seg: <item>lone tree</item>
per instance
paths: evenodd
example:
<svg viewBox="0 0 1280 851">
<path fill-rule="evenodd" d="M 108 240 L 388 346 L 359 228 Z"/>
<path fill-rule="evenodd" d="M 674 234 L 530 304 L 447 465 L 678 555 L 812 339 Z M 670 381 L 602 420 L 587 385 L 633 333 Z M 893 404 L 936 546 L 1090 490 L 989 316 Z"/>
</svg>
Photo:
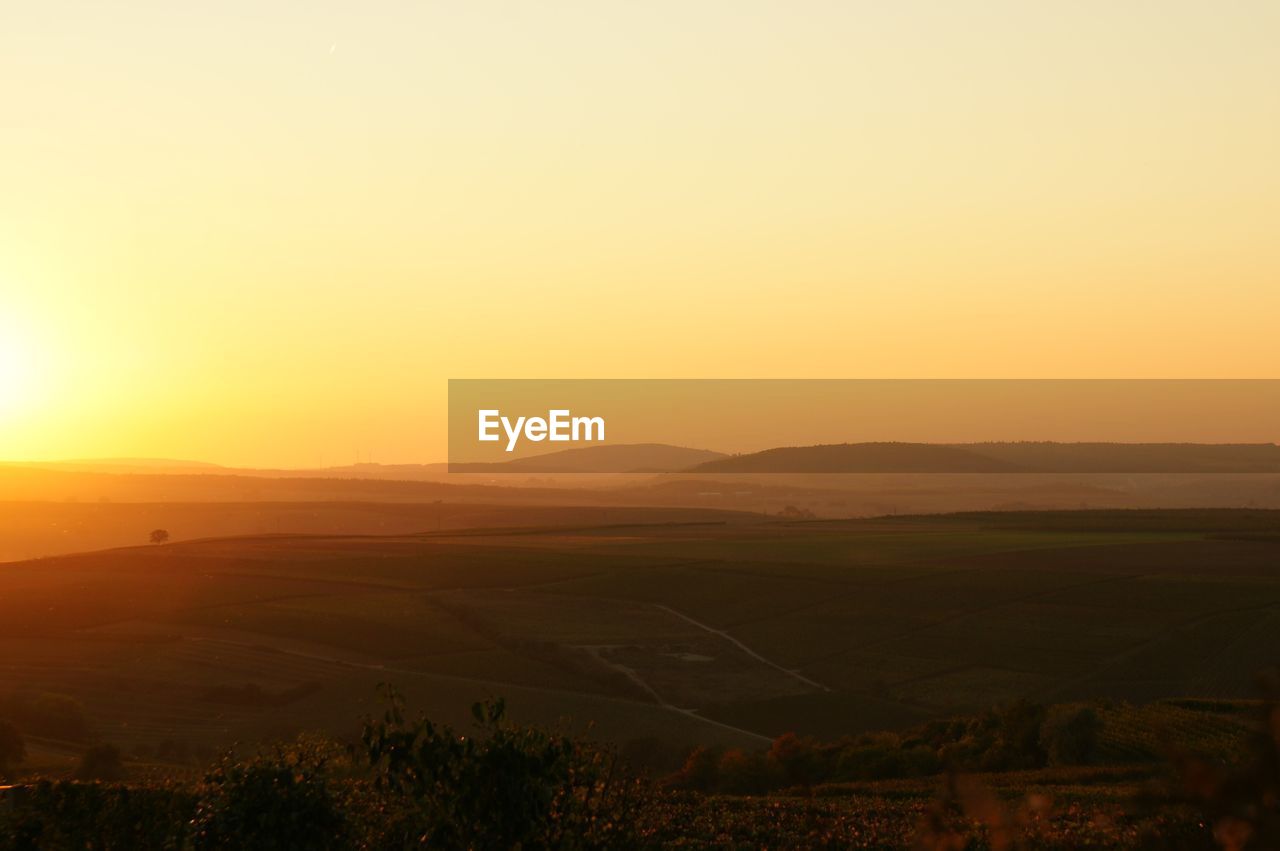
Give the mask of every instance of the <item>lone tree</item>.
<svg viewBox="0 0 1280 851">
<path fill-rule="evenodd" d="M 6 720 L 0 719 L 0 778 L 4 777 L 14 765 L 20 764 L 26 757 L 25 743 L 20 733 L 14 724 Z"/>
<path fill-rule="evenodd" d="M 169 540 L 170 536 L 168 531 L 164 529 L 155 529 L 150 534 L 149 539 L 151 544 L 161 544 L 165 543 Z"/>
</svg>

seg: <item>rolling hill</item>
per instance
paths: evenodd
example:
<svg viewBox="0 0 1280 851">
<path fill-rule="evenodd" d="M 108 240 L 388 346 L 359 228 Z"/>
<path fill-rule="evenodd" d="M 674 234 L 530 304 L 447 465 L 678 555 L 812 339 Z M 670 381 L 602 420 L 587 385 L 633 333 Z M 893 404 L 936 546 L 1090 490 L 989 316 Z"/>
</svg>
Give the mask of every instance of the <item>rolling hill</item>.
<svg viewBox="0 0 1280 851">
<path fill-rule="evenodd" d="M 1189 473 L 1216 474 L 1249 473 L 1280 473 L 1280 445 L 1260 444 L 992 442 L 960 444 L 934 444 L 895 442 L 873 442 L 777 448 L 749 454 L 735 455 L 701 463 L 689 472 L 736 473 Z"/>
<path fill-rule="evenodd" d="M 915 443 L 877 442 L 776 448 L 750 454 L 727 457 L 701 463 L 690 472 L 731 473 L 997 473 L 1020 472 L 1021 468 L 1010 462 L 978 454 L 963 448 L 939 445 Z"/>
<path fill-rule="evenodd" d="M 392 680 L 435 717 L 454 720 L 473 699 L 505 694 L 516 717 L 548 723 L 567 717 L 614 742 L 637 738 L 752 745 L 788 730 L 827 737 L 908 725 L 1026 697 L 1043 701 L 1107 698 L 1138 702 L 1174 696 L 1219 699 L 1250 697 L 1255 672 L 1270 662 L 1280 633 L 1280 511 L 1106 511 L 986 514 L 817 522 L 726 522 L 710 515 L 615 518 L 511 516 L 508 528 L 393 535 L 259 535 L 112 550 L 0 565 L 0 692 L 63 695 L 82 706 L 92 734 L 130 749 L 157 748 L 168 739 L 211 748 L 314 729 L 348 733 L 355 718 L 372 708 L 376 682 Z"/>
<path fill-rule="evenodd" d="M 622 444 L 575 448 L 501 462 L 483 463 L 451 463 L 448 470 L 452 473 L 651 473 L 679 471 L 728 457 L 722 453 L 663 444 Z"/>
</svg>

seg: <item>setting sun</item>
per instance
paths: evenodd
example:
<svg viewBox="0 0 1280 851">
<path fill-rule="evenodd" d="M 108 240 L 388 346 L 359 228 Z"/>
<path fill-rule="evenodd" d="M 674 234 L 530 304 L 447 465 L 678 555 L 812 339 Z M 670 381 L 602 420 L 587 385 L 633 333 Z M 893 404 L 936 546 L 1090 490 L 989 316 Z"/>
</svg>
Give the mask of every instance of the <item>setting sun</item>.
<svg viewBox="0 0 1280 851">
<path fill-rule="evenodd" d="M 8 415 L 19 409 L 30 400 L 34 391 L 35 351 L 27 335 L 7 322 L 0 322 L 0 415 Z"/>
</svg>

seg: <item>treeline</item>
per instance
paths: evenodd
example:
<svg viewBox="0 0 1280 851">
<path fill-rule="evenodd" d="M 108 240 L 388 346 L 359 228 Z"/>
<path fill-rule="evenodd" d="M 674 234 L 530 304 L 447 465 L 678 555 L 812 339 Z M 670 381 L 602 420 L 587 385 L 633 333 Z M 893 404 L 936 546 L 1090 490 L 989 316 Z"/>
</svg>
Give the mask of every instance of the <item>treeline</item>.
<svg viewBox="0 0 1280 851">
<path fill-rule="evenodd" d="M 130 786 L 48 780 L 0 790 L 0 851 L 27 849 L 190 849 L 194 851 L 258 849 L 491 848 L 553 848 L 580 849 L 636 847 L 640 783 L 623 772 L 610 751 L 543 730 L 509 723 L 501 700 L 473 706 L 476 729 L 468 733 L 408 715 L 398 695 L 389 691 L 383 716 L 366 719 L 358 746 L 307 737 L 242 758 L 227 754 L 195 783 L 164 782 Z"/>
<path fill-rule="evenodd" d="M 691 752 L 680 770 L 666 780 L 672 788 L 731 794 L 758 794 L 781 789 L 831 783 L 931 776 L 943 771 L 988 772 L 1090 764 L 1096 757 L 1102 725 L 1098 712 L 1086 705 L 1045 706 L 1023 700 L 970 717 L 928 722 L 907 732 L 875 732 L 826 743 L 789 734 L 776 738 L 769 749 L 755 752 L 700 747 Z"/>
<path fill-rule="evenodd" d="M 70 696 L 38 690 L 15 691 L 0 697 L 0 718 L 12 723 L 23 735 L 75 742 L 86 742 L 90 737 L 90 728 L 83 704 Z"/>
<path fill-rule="evenodd" d="M 1180 755 L 1172 764 L 1170 792 L 1159 798 L 1129 799 L 1124 810 L 1071 807 L 1049 814 L 1041 792 L 1005 801 L 952 770 L 942 774 L 939 791 L 913 800 L 871 794 L 747 797 L 674 790 L 636 778 L 609 749 L 507 720 L 501 700 L 473 706 L 474 731 L 462 731 L 409 715 L 399 697 L 388 689 L 385 712 L 364 722 L 360 741 L 347 744 L 306 737 L 243 757 L 226 755 L 195 781 L 130 784 L 48 780 L 0 790 L 0 851 L 110 849 L 213 851 L 440 848 L 447 849 L 816 848 L 1013 848 L 1061 851 L 1082 847 L 1270 850 L 1280 846 L 1280 703 L 1268 699 L 1251 748 L 1233 765 L 1213 765 Z M 761 754 L 726 751 L 710 761 L 695 751 L 676 780 L 716 792 L 752 792 L 771 785 L 801 786 L 838 778 L 879 777 L 950 769 L 1007 770 L 1087 761 L 1096 742 L 1096 721 L 1089 706 L 1045 707 L 1023 701 L 970 718 L 929 724 L 901 735 L 877 734 L 825 745 L 786 735 Z"/>
</svg>

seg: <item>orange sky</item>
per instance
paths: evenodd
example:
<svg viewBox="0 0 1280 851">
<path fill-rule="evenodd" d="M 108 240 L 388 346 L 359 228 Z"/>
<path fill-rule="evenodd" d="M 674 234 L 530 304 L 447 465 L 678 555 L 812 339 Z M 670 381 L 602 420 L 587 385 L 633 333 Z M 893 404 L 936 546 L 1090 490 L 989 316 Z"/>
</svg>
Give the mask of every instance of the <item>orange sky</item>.
<svg viewBox="0 0 1280 851">
<path fill-rule="evenodd" d="M 0 153 L 0 459 L 165 455 L 255 466 L 439 460 L 443 457 L 448 377 L 1276 377 L 1280 304 L 1280 97 L 1280 6 L 1274 3 L 764 2 L 389 3 L 372 12 L 346 4 L 173 3 L 73 4 L 53 0 L 8 10 L 0 37 L 0 79 L 7 81 Z"/>
</svg>

